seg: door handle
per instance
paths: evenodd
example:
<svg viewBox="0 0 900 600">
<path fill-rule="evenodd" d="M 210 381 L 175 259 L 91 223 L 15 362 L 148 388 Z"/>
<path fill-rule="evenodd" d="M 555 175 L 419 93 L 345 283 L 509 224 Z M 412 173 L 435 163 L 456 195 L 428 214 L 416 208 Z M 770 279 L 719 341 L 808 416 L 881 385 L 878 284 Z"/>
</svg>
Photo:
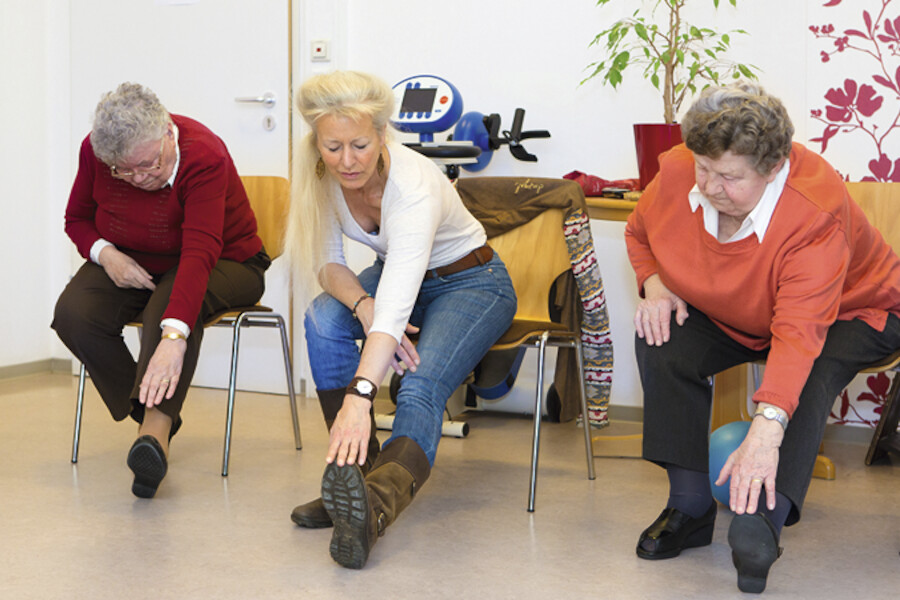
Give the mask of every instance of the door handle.
<svg viewBox="0 0 900 600">
<path fill-rule="evenodd" d="M 267 109 L 273 107 L 276 103 L 276 97 L 274 93 L 269 90 L 260 96 L 252 97 L 239 97 L 235 98 L 235 102 L 246 103 L 259 103 L 264 105 Z"/>
</svg>

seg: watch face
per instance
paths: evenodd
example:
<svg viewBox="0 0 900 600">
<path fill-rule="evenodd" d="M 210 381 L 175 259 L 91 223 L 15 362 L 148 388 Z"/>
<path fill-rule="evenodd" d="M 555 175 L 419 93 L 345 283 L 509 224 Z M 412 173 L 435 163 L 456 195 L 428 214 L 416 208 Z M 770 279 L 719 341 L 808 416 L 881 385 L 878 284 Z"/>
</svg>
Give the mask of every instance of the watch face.
<svg viewBox="0 0 900 600">
<path fill-rule="evenodd" d="M 358 391 L 363 394 L 367 394 L 371 393 L 373 389 L 373 385 L 368 381 L 363 380 L 357 382 L 355 386 Z"/>
<path fill-rule="evenodd" d="M 778 414 L 775 408 L 770 407 L 766 407 L 763 412 L 764 417 L 768 419 L 773 419 L 771 420 L 777 419 Z"/>
</svg>

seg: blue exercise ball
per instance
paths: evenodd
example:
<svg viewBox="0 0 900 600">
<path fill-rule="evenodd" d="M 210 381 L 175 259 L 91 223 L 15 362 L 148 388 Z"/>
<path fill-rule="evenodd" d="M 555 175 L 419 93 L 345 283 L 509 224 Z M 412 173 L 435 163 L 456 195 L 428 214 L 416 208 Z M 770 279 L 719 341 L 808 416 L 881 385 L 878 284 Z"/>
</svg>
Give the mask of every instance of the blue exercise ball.
<svg viewBox="0 0 900 600">
<path fill-rule="evenodd" d="M 726 481 L 723 485 L 716 487 L 715 483 L 721 470 L 729 457 L 742 443 L 751 425 L 750 421 L 737 421 L 721 426 L 711 434 L 709 444 L 709 477 L 713 495 L 716 500 L 727 506 L 729 505 L 730 493 L 729 489 L 730 481 Z"/>
</svg>

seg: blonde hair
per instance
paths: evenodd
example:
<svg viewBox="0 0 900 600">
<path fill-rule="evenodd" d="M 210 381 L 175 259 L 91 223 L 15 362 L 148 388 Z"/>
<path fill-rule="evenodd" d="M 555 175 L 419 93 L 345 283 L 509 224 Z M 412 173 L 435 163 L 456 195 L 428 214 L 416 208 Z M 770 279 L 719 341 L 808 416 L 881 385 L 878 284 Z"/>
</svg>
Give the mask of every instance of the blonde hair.
<svg viewBox="0 0 900 600">
<path fill-rule="evenodd" d="M 379 135 L 385 135 L 394 106 L 394 93 L 384 81 L 370 74 L 352 71 L 338 71 L 332 73 L 313 76 L 302 84 L 296 95 L 296 107 L 311 130 L 299 141 L 295 152 L 292 171 L 292 198 L 287 230 L 287 245 L 292 262 L 309 284 L 305 289 L 310 291 L 316 288 L 317 272 L 324 264 L 323 235 L 335 202 L 333 180 L 327 172 L 320 178 L 315 170 L 321 157 L 317 148 L 316 126 L 318 121 L 325 116 L 340 116 L 359 121 L 369 118 Z"/>
</svg>

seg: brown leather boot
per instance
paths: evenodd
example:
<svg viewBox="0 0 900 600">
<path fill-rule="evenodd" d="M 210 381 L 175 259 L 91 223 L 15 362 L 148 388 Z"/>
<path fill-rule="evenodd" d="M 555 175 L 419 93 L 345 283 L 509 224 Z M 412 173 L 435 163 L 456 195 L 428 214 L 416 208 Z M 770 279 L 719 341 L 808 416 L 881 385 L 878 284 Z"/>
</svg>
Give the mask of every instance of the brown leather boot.
<svg viewBox="0 0 900 600">
<path fill-rule="evenodd" d="M 322 482 L 322 500 L 335 526 L 330 546 L 330 552 L 333 559 L 344 567 L 358 569 L 365 565 L 371 550 L 380 535 L 384 535 L 385 530 L 412 501 L 415 495 L 429 477 L 431 466 L 423 450 L 410 438 L 402 437 L 394 440 L 383 449 L 368 475 L 364 475 L 358 465 L 346 465 L 340 468 L 334 463 L 327 465 Z"/>
<path fill-rule="evenodd" d="M 306 503 L 296 506 L 291 513 L 291 520 L 299 526 L 306 528 L 326 528 L 332 526 L 332 521 L 324 507 L 321 497 Z M 329 432 L 342 405 L 345 392 L 345 388 L 327 390 L 316 390 Z M 380 451 L 380 445 L 377 439 L 374 415 L 374 408 L 370 412 L 371 418 L 367 457 L 362 469 L 364 474 L 369 472 Z"/>
</svg>

